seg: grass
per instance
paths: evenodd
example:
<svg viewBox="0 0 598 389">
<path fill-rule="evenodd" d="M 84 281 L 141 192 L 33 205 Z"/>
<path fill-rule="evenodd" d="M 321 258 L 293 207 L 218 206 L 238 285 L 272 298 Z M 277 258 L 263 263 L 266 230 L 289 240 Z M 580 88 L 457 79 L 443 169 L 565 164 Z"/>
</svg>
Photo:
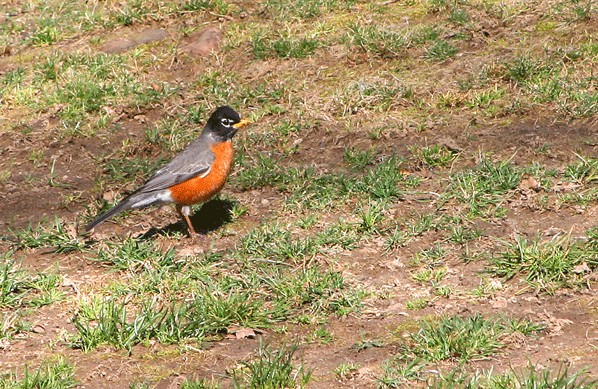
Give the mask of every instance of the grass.
<svg viewBox="0 0 598 389">
<path fill-rule="evenodd" d="M 269 37 L 259 34 L 255 34 L 252 39 L 252 52 L 257 59 L 265 59 L 274 57 L 285 58 L 303 58 L 311 56 L 315 54 L 315 50 L 323 44 L 320 41 L 308 38 L 294 39 L 283 37 L 274 40 Z"/>
<path fill-rule="evenodd" d="M 528 56 L 519 56 L 512 61 L 504 64 L 505 70 L 505 78 L 510 81 L 513 81 L 523 86 L 529 86 L 535 82 L 536 82 L 550 76 L 554 70 L 552 69 L 541 61 L 535 59 Z"/>
<path fill-rule="evenodd" d="M 424 297 L 420 298 L 415 298 L 405 302 L 405 307 L 409 310 L 419 310 L 423 309 L 427 307 L 430 301 L 428 298 Z"/>
<path fill-rule="evenodd" d="M 215 335 L 217 331 L 224 329 L 233 324 L 237 325 L 261 327 L 268 326 L 269 312 L 261 310 L 261 301 L 249 299 L 247 293 L 230 293 L 226 295 L 212 296 L 208 290 L 204 290 L 205 295 L 198 296 L 188 304 L 180 304 L 160 305 L 155 299 L 143 301 L 132 319 L 130 318 L 129 305 L 126 301 L 120 302 L 111 299 L 96 306 L 82 305 L 80 312 L 75 315 L 73 322 L 78 333 L 73 339 L 73 347 L 89 351 L 102 344 L 110 344 L 123 349 L 130 349 L 134 345 L 156 339 L 163 343 L 171 343 L 194 339 L 202 339 L 207 335 Z"/>
<path fill-rule="evenodd" d="M 84 247 L 84 243 L 69 226 L 60 221 L 56 215 L 53 225 L 46 227 L 39 223 L 34 230 L 31 224 L 25 229 L 14 231 L 12 233 L 17 242 L 18 247 L 25 248 L 43 248 L 52 247 L 51 252 L 58 253 L 66 253 L 76 251 L 82 251 Z"/>
<path fill-rule="evenodd" d="M 426 57 L 433 60 L 443 61 L 453 57 L 457 54 L 459 50 L 454 46 L 448 42 L 440 40 L 436 43 L 428 48 L 427 51 Z"/>
<path fill-rule="evenodd" d="M 27 106 L 35 111 L 46 110 L 50 107 L 60 107 L 55 109 L 59 116 L 69 126 L 81 122 L 85 123 L 85 130 L 82 134 L 91 134 L 95 131 L 89 120 L 90 115 L 98 115 L 102 107 L 116 104 L 135 95 L 143 95 L 141 84 L 128 73 L 114 70 L 127 67 L 122 57 L 101 54 L 97 55 L 57 53 L 46 57 L 33 68 L 21 69 L 18 79 L 11 75 L 9 81 L 12 88 L 6 89 L 3 96 L 17 103 Z M 35 39 L 46 44 L 55 38 L 46 26 Z M 41 98 L 24 101 L 32 89 L 38 89 L 44 92 Z"/>
<path fill-rule="evenodd" d="M 276 187 L 279 191 L 290 194 L 285 201 L 294 206 L 309 209 L 321 209 L 331 207 L 352 196 L 358 196 L 365 199 L 382 200 L 400 198 L 404 191 L 401 187 L 401 183 L 407 187 L 416 187 L 420 181 L 415 177 L 404 177 L 402 167 L 403 161 L 395 157 L 386 157 L 374 167 L 357 176 L 347 176 L 343 174 L 332 174 L 316 175 L 312 168 L 295 169 L 280 169 L 281 162 L 268 157 L 258 156 L 252 164 L 246 162 L 242 164 L 242 169 L 234 182 L 244 189 L 253 189 L 263 187 Z"/>
<path fill-rule="evenodd" d="M 324 327 L 319 327 L 307 338 L 308 342 L 315 342 L 323 344 L 329 344 L 333 343 L 334 339 L 333 335 Z"/>
<path fill-rule="evenodd" d="M 524 329 L 526 335 L 539 331 L 542 326 L 521 326 L 520 323 L 529 323 L 524 320 L 515 321 L 503 319 L 487 319 L 479 315 L 463 318 L 457 316 L 432 322 L 422 321 L 420 330 L 410 334 L 410 343 L 401 347 L 401 355 L 413 355 L 424 360 L 435 362 L 443 360 L 455 360 L 462 361 L 485 358 L 496 353 L 505 346 L 498 341 L 506 334 Z"/>
<path fill-rule="evenodd" d="M 196 11 L 213 10 L 220 14 L 226 15 L 228 12 L 228 8 L 227 4 L 220 0 L 188 0 L 190 1 L 185 1 L 178 5 L 178 9 L 182 11 Z"/>
<path fill-rule="evenodd" d="M 253 230 L 242 240 L 241 245 L 242 252 L 252 256 L 258 256 L 276 261 L 283 261 L 287 260 L 298 261 L 302 260 L 306 257 L 311 257 L 316 253 L 317 247 L 315 239 L 308 237 L 297 237 L 293 239 L 289 231 L 285 231 L 278 225 L 273 225 Z"/>
<path fill-rule="evenodd" d="M 61 278 L 57 273 L 47 269 L 45 271 L 34 274 L 18 265 L 14 259 L 10 259 L 14 253 L 9 251 L 3 255 L 3 261 L 0 265 L 0 308 L 35 307 L 40 307 L 45 305 L 49 305 L 63 298 L 63 292 L 59 289 Z"/>
<path fill-rule="evenodd" d="M 597 236 L 595 230 L 587 230 L 587 241 L 573 241 L 570 236 L 565 235 L 549 241 L 529 240 L 518 236 L 514 243 L 503 242 L 503 247 L 498 256 L 494 257 L 490 270 L 494 275 L 510 279 L 520 274 L 529 284 L 546 292 L 552 292 L 557 289 L 582 285 L 586 282 L 584 277 L 586 271 L 590 271 L 597 266 L 596 241 Z"/>
<path fill-rule="evenodd" d="M 467 361 L 488 359 L 500 353 L 507 346 L 500 341 L 507 335 L 514 332 L 519 332 L 524 335 L 529 336 L 541 331 L 543 327 L 523 319 L 485 318 L 480 315 L 469 317 L 462 317 L 458 316 L 419 321 L 416 326 L 421 329 L 409 333 L 406 338 L 398 343 L 398 352 L 394 357 L 387 361 L 385 367 L 385 376 L 378 378 L 383 387 L 394 387 L 407 381 L 424 379 L 427 373 L 425 369 L 427 365 L 434 364 L 442 361 L 456 363 L 460 366 L 464 366 Z"/>
<path fill-rule="evenodd" d="M 451 180 L 451 186 L 447 196 L 454 198 L 468 206 L 470 217 L 492 214 L 498 216 L 505 214 L 500 206 L 511 194 L 513 190 L 519 186 L 523 175 L 523 170 L 514 166 L 508 161 L 501 161 L 494 163 L 487 158 L 483 157 L 478 165 L 471 169 L 461 171 L 452 175 Z"/>
<path fill-rule="evenodd" d="M 533 290 L 545 294 L 532 312 L 550 311 L 557 305 L 566 310 L 580 289 L 593 288 L 596 269 L 596 231 L 580 231 L 581 220 L 590 227 L 598 193 L 592 120 L 598 111 L 596 79 L 598 47 L 593 36 L 597 7 L 590 1 L 511 2 L 282 0 L 243 2 L 184 0 L 167 3 L 133 0 L 83 3 L 34 0 L 8 6 L 0 17 L 0 139 L 4 152 L 0 165 L 0 192 L 6 195 L 5 207 L 25 221 L 22 204 L 31 204 L 31 226 L 0 236 L 0 344 L 9 361 L 23 338 L 40 357 L 60 355 L 66 341 L 77 361 L 92 361 L 107 345 L 115 350 L 108 362 L 121 363 L 122 350 L 148 380 L 134 387 L 151 387 L 160 379 L 184 373 L 191 377 L 179 386 L 189 388 L 240 387 L 323 387 L 367 381 L 379 365 L 365 361 L 370 353 L 395 354 L 386 361 L 378 380 L 382 388 L 430 385 L 434 387 L 594 387 L 587 375 L 539 368 L 540 362 L 519 374 L 476 371 L 480 359 L 524 361 L 526 349 L 514 347 L 508 340 L 514 332 L 523 334 L 532 347 L 543 334 L 539 325 L 528 320 L 479 316 L 480 306 L 498 298 L 525 298 Z M 198 242 L 165 231 L 131 237 L 108 226 L 91 241 L 77 234 L 84 221 L 115 204 L 101 196 L 111 190 L 123 196 L 198 135 L 215 105 L 230 104 L 255 123 L 234 137 L 235 165 L 224 194 L 231 204 L 231 221 Z M 254 353 L 239 362 L 215 345 L 240 327 L 265 329 L 270 345 L 256 344 Z M 204 25 L 219 26 L 224 36 L 217 53 L 197 59 L 180 53 L 181 39 Z M 113 37 L 127 37 L 153 25 L 168 29 L 172 37 L 116 55 L 101 53 L 101 47 Z M 54 375 L 50 364 L 27 375 L 51 376 L 67 388 L 81 367 L 68 365 Z M 59 313 L 70 320 L 61 334 L 35 332 L 36 324 Z M 311 378 L 307 367 L 353 343 L 351 359 L 319 367 Z M 202 357 L 225 358 L 214 370 L 218 380 L 206 379 Z M 176 357 L 162 365 L 154 350 L 184 350 L 185 364 Z M 25 387 L 21 371 L 3 375 L 5 387 Z M 563 343 L 565 357 L 582 352 L 566 348 L 575 341 L 555 335 L 549 339 Z M 471 317 L 453 316 L 462 304 L 471 308 Z M 39 206 L 56 198 L 62 199 L 60 208 Z M 388 328 L 405 322 L 405 332 L 389 333 Z M 134 374 L 124 368 L 121 379 L 134 382 Z M 44 211 L 52 221 L 36 224 Z M 586 309 L 584 300 L 575 299 L 576 309 Z M 28 357 L 29 351 L 14 358 L 17 364 Z M 424 316 L 442 309 L 448 316 Z"/>
<path fill-rule="evenodd" d="M 182 389 L 216 389 L 220 387 L 215 384 L 210 383 L 206 380 L 204 379 L 196 380 L 191 378 L 186 381 L 182 382 L 179 387 Z"/>
<path fill-rule="evenodd" d="M 53 364 L 49 363 L 45 363 L 36 370 L 30 371 L 26 366 L 22 378 L 18 378 L 17 374 L 13 373 L 4 374 L 0 379 L 0 388 L 7 389 L 65 389 L 77 387 L 78 383 L 73 376 L 73 366 L 67 363 L 61 358 L 57 363 Z"/>
<path fill-rule="evenodd" d="M 427 249 L 422 250 L 413 257 L 413 264 L 420 264 L 431 267 L 436 267 L 440 266 L 443 262 L 444 255 L 446 250 L 441 245 L 436 245 L 438 246 Z M 438 274 L 438 271 L 434 272 Z"/>
<path fill-rule="evenodd" d="M 422 147 L 410 146 L 409 148 L 414 157 L 418 160 L 432 168 L 437 167 L 448 167 L 457 157 L 458 153 L 443 146 L 436 145 Z"/>
<path fill-rule="evenodd" d="M 577 155 L 579 162 L 567 165 L 566 168 L 565 175 L 571 180 L 575 182 L 585 184 L 590 183 L 594 181 L 598 178 L 596 170 L 598 166 L 598 160 L 591 158 L 585 158 L 581 156 Z"/>
<path fill-rule="evenodd" d="M 357 47 L 366 52 L 385 58 L 396 58 L 401 56 L 407 44 L 404 37 L 398 32 L 394 31 L 390 31 L 372 26 L 366 26 L 359 24 L 349 25 L 348 38 L 351 45 Z"/>
<path fill-rule="evenodd" d="M 446 239 L 450 242 L 457 244 L 462 245 L 472 240 L 477 239 L 483 235 L 483 232 L 476 228 L 472 227 L 458 225 L 451 227 L 451 235 Z"/>
<path fill-rule="evenodd" d="M 530 364 L 525 370 L 518 372 L 513 369 L 503 374 L 492 374 L 492 372 L 477 372 L 474 374 L 465 374 L 454 371 L 436 378 L 434 378 L 430 388 L 468 388 L 472 387 L 497 388 L 513 387 L 529 389 L 533 388 L 542 389 L 553 388 L 557 389 L 576 388 L 592 389 L 598 386 L 598 382 L 590 378 L 588 372 L 581 370 L 571 373 L 569 367 L 558 366 L 539 369 Z"/>
<path fill-rule="evenodd" d="M 298 1 L 280 0 L 268 0 L 264 2 L 267 10 L 278 18 L 283 19 L 294 18 L 311 19 L 329 11 L 340 8 L 342 9 L 351 7 L 354 3 L 354 1 L 325 0 L 302 0 Z"/>
<path fill-rule="evenodd" d="M 164 253 L 155 247 L 155 243 L 151 241 L 142 242 L 128 238 L 127 240 L 118 242 L 106 242 L 107 248 L 100 248 L 97 253 L 97 258 L 95 260 L 109 264 L 118 269 L 125 270 L 139 271 L 151 261 L 155 266 L 163 267 L 167 267 L 173 270 L 178 270 L 182 267 L 182 262 L 176 260 L 174 250 L 168 250 Z"/>
<path fill-rule="evenodd" d="M 358 370 L 360 366 L 358 364 L 350 363 L 340 363 L 334 370 L 334 372 L 339 379 L 350 379 L 352 378 L 354 373 Z"/>
<path fill-rule="evenodd" d="M 233 388 L 246 388 L 250 389 L 267 388 L 303 388 L 311 380 L 311 371 L 305 368 L 301 365 L 297 368 L 293 365 L 292 360 L 298 348 L 298 345 L 290 346 L 283 345 L 278 350 L 272 350 L 269 345 L 260 344 L 254 359 L 247 361 L 241 361 L 242 368 L 232 372 Z"/>
<path fill-rule="evenodd" d="M 163 251 L 157 250 L 153 242 L 140 243 L 132 239 L 114 245 L 114 249 L 99 252 L 97 259 L 129 274 L 126 282 L 111 285 L 107 291 L 112 297 L 105 299 L 83 299 L 72 321 L 78 332 L 71 340 L 74 347 L 89 351 L 102 344 L 110 344 L 120 348 L 129 349 L 134 345 L 156 339 L 164 343 L 177 343 L 214 336 L 231 326 L 243 326 L 251 328 L 268 328 L 282 320 L 298 320 L 306 316 L 316 318 L 334 314 L 343 316 L 360 310 L 363 293 L 350 289 L 338 272 L 321 271 L 316 267 L 304 268 L 301 263 L 297 268 L 250 255 L 246 260 L 246 269 L 241 273 L 222 272 L 209 261 L 188 263 L 177 258 L 172 250 Z M 216 255 L 211 260 L 221 264 L 222 257 Z"/>
<path fill-rule="evenodd" d="M 504 346 L 498 341 L 501 334 L 505 332 L 504 326 L 496 321 L 486 319 L 480 315 L 467 318 L 455 317 L 434 322 L 420 321 L 421 330 L 410 334 L 410 344 L 402 344 L 400 355 L 404 358 L 411 356 L 432 362 L 444 360 L 458 360 L 462 361 L 487 357 L 496 353 Z"/>
<path fill-rule="evenodd" d="M 401 105 L 404 101 L 411 102 L 414 98 L 414 92 L 410 85 L 391 74 L 389 79 L 381 79 L 378 77 L 371 79 L 362 79 L 351 83 L 338 93 L 338 110 L 345 116 L 350 116 L 360 111 L 384 112 Z"/>
<path fill-rule="evenodd" d="M 105 173 L 109 177 L 103 180 L 103 182 L 117 182 L 121 184 L 135 180 L 140 176 L 144 177 L 148 177 L 151 172 L 158 168 L 163 164 L 164 160 L 149 160 L 144 157 L 134 157 L 124 160 L 120 159 L 110 158 L 103 164 Z"/>
<path fill-rule="evenodd" d="M 13 252 L 7 252 L 2 255 L 3 262 L 0 271 L 0 306 L 9 306 L 18 303 L 25 294 L 22 290 L 23 288 L 23 283 L 21 275 L 15 264 L 11 259 Z"/>
<path fill-rule="evenodd" d="M 357 150 L 353 148 L 346 148 L 344 151 L 344 158 L 345 162 L 355 169 L 358 170 L 363 170 L 369 166 L 373 166 L 376 158 L 374 149 L 366 150 Z"/>
<path fill-rule="evenodd" d="M 432 281 L 437 282 L 441 280 L 446 274 L 447 268 L 440 268 L 435 270 L 429 269 L 424 269 L 418 272 L 411 275 L 411 277 L 414 281 L 423 282 L 427 282 Z"/>
</svg>

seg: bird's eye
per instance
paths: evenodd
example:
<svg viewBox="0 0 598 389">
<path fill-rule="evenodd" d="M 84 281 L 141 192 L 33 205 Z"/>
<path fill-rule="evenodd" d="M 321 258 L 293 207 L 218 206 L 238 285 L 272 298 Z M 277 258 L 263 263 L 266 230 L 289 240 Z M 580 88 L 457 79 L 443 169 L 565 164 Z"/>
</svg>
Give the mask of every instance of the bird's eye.
<svg viewBox="0 0 598 389">
<path fill-rule="evenodd" d="M 226 127 L 230 127 L 230 125 L 232 121 L 231 119 L 227 118 L 222 118 L 221 121 L 222 125 Z"/>
</svg>

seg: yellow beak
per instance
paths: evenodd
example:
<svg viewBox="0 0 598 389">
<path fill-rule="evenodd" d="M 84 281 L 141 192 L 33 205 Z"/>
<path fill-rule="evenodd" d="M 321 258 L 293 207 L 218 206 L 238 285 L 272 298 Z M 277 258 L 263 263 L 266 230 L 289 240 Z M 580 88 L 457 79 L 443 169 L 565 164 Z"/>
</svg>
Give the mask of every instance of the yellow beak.
<svg viewBox="0 0 598 389">
<path fill-rule="evenodd" d="M 238 129 L 248 124 L 249 124 L 253 123 L 251 121 L 247 119 L 243 119 L 238 123 L 233 125 L 234 128 Z"/>
</svg>

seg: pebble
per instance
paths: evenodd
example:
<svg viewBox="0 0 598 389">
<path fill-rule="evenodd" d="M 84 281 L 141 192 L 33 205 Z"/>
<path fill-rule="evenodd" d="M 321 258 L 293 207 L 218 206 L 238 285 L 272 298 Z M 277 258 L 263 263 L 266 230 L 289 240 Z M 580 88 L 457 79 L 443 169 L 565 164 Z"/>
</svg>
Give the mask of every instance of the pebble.
<svg viewBox="0 0 598 389">
<path fill-rule="evenodd" d="M 182 47 L 182 51 L 193 56 L 209 56 L 212 52 L 217 51 L 223 36 L 222 32 L 219 28 L 213 27 L 207 27 L 191 34 L 185 39 L 187 44 Z"/>
</svg>

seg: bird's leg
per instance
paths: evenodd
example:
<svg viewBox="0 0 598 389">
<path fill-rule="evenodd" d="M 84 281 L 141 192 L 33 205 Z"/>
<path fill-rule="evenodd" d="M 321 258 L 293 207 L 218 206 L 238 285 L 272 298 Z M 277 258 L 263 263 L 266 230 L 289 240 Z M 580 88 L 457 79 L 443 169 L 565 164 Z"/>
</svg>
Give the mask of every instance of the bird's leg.
<svg viewBox="0 0 598 389">
<path fill-rule="evenodd" d="M 189 236 L 194 237 L 198 236 L 197 232 L 194 229 L 190 219 L 189 216 L 191 213 L 191 207 L 189 206 L 182 206 L 178 204 L 177 203 L 176 208 L 176 209 L 182 219 L 186 222 Z"/>
</svg>

